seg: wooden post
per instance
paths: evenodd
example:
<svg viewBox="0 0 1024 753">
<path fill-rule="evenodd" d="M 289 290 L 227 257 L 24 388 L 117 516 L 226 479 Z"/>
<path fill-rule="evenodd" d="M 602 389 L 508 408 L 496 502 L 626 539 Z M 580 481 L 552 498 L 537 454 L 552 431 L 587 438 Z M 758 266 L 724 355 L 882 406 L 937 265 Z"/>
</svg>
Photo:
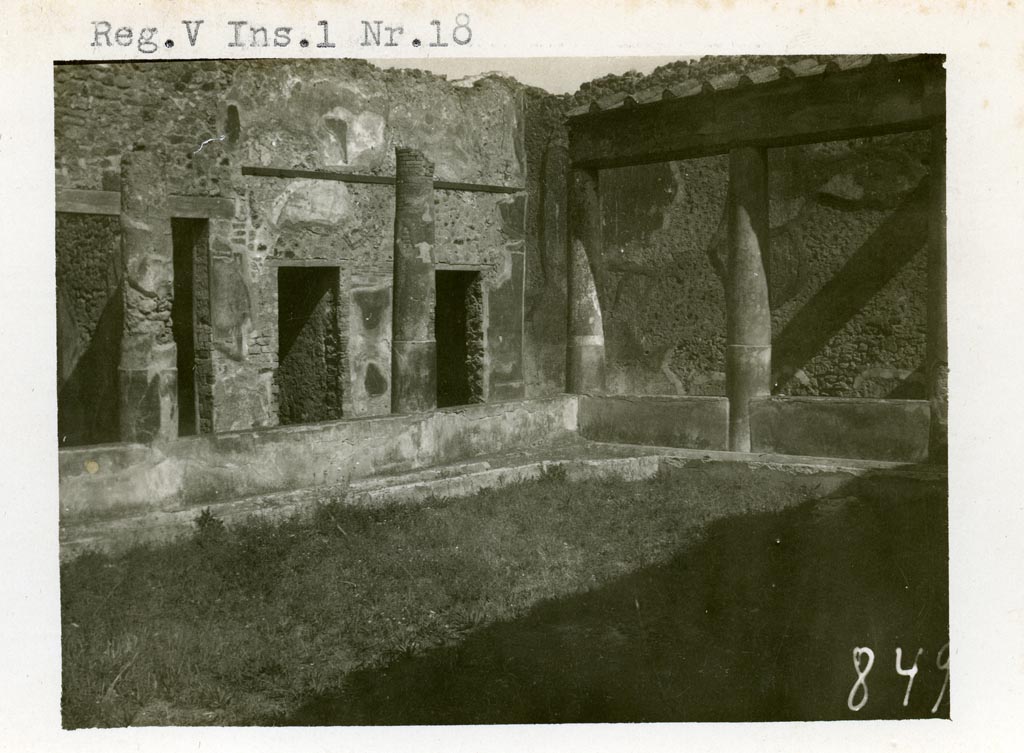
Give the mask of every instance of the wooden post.
<svg viewBox="0 0 1024 753">
<path fill-rule="evenodd" d="M 948 370 L 947 317 L 946 208 L 945 172 L 946 146 L 945 123 L 943 119 L 931 128 L 930 201 L 928 240 L 928 293 L 926 358 L 930 409 L 929 462 L 946 465 L 948 456 Z"/>
<path fill-rule="evenodd" d="M 121 164 L 121 233 L 122 237 L 124 318 L 119 367 L 121 441 L 147 443 L 177 438 L 178 424 L 176 350 L 172 327 L 171 308 L 173 297 L 173 250 L 170 215 L 161 159 L 154 152 L 134 152 L 123 156 Z"/>
<path fill-rule="evenodd" d="M 396 148 L 395 219 L 393 277 L 392 397 L 391 408 L 393 413 L 405 413 L 431 410 L 436 407 L 436 344 L 434 330 L 435 286 L 433 249 L 435 241 L 433 180 L 433 164 L 418 151 L 406 148 Z"/>
<path fill-rule="evenodd" d="M 600 254 L 602 242 L 598 176 L 596 171 L 572 169 L 568 183 L 567 312 L 568 325 L 566 377 L 567 392 L 576 394 L 589 393 L 602 393 L 605 389 L 605 352 L 602 317 L 591 261 Z"/>
<path fill-rule="evenodd" d="M 727 335 L 726 340 L 726 378 L 730 417 L 729 447 L 732 451 L 749 452 L 751 448 L 749 402 L 752 398 L 770 395 L 771 363 L 771 319 L 764 259 L 768 253 L 769 226 L 768 221 L 767 162 L 765 148 L 741 147 L 730 150 L 730 175 L 728 217 L 729 251 L 726 290 Z"/>
</svg>

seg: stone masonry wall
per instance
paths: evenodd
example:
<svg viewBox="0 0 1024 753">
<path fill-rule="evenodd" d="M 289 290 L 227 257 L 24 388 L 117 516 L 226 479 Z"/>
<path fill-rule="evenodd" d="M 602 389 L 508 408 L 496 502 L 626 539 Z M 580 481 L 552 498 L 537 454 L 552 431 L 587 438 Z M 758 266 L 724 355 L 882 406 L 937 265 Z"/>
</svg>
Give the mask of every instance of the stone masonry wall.
<svg viewBox="0 0 1024 753">
<path fill-rule="evenodd" d="M 923 373 L 926 324 L 926 260 L 929 133 L 914 133 L 777 150 L 770 153 L 772 247 L 770 281 L 773 315 L 773 370 L 780 394 L 861 397 L 923 398 L 926 394 Z"/>
<path fill-rule="evenodd" d="M 376 415 L 389 412 L 391 269 L 394 199 L 392 186 L 243 176 L 241 166 L 266 166 L 393 176 L 395 145 L 420 148 L 436 165 L 436 179 L 521 186 L 525 179 L 521 86 L 493 76 L 463 87 L 419 71 L 382 71 L 364 62 L 295 60 L 65 65 L 55 66 L 56 180 L 58 188 L 118 190 L 120 157 L 134 148 L 159 149 L 165 155 L 167 193 L 225 197 L 236 201 L 236 217 L 209 222 L 213 417 L 215 432 L 277 424 L 277 268 L 292 265 L 337 265 L 339 277 L 338 309 L 348 326 L 340 326 L 343 416 Z M 523 292 L 524 196 L 437 191 L 437 262 L 480 270 L 486 300 L 520 311 Z M 522 397 L 522 314 L 495 317 L 492 307 L 486 329 L 486 399 Z"/>
</svg>

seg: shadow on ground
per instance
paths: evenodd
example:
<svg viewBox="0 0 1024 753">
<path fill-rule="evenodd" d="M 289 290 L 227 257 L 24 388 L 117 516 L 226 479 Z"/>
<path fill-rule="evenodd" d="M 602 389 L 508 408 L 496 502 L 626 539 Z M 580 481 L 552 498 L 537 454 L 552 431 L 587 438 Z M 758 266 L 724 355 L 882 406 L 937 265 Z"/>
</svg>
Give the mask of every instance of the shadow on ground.
<svg viewBox="0 0 1024 753">
<path fill-rule="evenodd" d="M 484 628 L 457 645 L 405 658 L 385 668 L 352 673 L 336 693 L 311 699 L 291 717 L 270 722 L 289 725 L 344 725 L 817 720 L 825 719 L 930 717 L 947 675 L 935 665 L 948 636 L 948 572 L 946 497 L 934 490 L 884 499 L 861 489 L 857 496 L 813 501 L 782 511 L 733 517 L 713 523 L 700 543 L 667 562 L 646 568 L 590 592 L 539 605 L 522 618 Z M 852 654 L 854 647 L 870 647 L 876 658 L 866 678 L 868 698 L 856 713 L 847 706 L 857 677 Z M 902 648 L 904 669 L 910 669 L 918 649 L 922 650 L 907 707 L 903 703 L 908 678 L 896 673 L 896 647 Z M 948 689 L 934 715 L 949 716 Z M 859 688 L 852 701 L 859 706 L 863 696 Z"/>
</svg>

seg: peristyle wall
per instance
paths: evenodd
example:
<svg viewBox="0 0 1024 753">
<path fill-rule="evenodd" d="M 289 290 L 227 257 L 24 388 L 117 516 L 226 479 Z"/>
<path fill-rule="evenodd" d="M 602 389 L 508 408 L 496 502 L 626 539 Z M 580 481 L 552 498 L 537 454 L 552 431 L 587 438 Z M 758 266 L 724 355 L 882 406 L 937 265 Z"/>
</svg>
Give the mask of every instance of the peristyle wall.
<svg viewBox="0 0 1024 753">
<path fill-rule="evenodd" d="M 204 384 L 213 406 L 208 429 L 225 431 L 277 425 L 281 414 L 281 390 L 323 384 L 323 379 L 289 376 L 280 383 L 279 270 L 288 267 L 334 267 L 338 282 L 318 316 L 338 322 L 301 331 L 301 346 L 317 357 L 333 348 L 338 369 L 338 407 L 291 409 L 318 399 L 316 394 L 287 395 L 288 411 L 330 418 L 381 415 L 389 412 L 394 187 L 309 179 L 256 177 L 242 174 L 242 167 L 269 167 L 393 176 L 396 146 L 416 147 L 435 163 L 435 180 L 519 187 L 526 181 L 521 86 L 496 76 L 462 87 L 416 71 L 383 71 L 361 61 L 220 61 L 55 67 L 56 184 L 61 189 L 119 190 L 121 157 L 135 150 L 159 151 L 161 169 L 151 176 L 156 189 L 171 195 L 221 197 L 234 203 L 233 218 L 210 218 L 207 231 L 210 375 Z M 484 400 L 523 397 L 522 341 L 524 193 L 435 192 L 436 262 L 446 267 L 480 272 L 485 328 L 480 380 Z M 106 390 L 103 369 L 117 363 L 116 347 L 102 338 L 124 313 L 117 275 L 120 241 L 117 218 L 62 214 L 57 223 L 60 376 L 66 444 L 116 440 L 110 431 L 85 429 L 91 420 L 71 404 L 87 403 L 90 416 L 101 397 L 82 392 Z M 106 349 L 90 361 L 90 350 Z"/>
</svg>

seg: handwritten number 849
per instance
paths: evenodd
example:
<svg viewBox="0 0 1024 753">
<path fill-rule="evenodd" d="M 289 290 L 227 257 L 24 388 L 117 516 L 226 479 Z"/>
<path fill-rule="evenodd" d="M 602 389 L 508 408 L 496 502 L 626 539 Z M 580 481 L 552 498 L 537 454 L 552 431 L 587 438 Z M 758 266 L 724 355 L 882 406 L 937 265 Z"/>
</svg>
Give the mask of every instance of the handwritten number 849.
<svg viewBox="0 0 1024 753">
<path fill-rule="evenodd" d="M 873 667 L 875 655 L 871 647 L 854 647 L 852 654 L 854 667 L 857 677 L 848 696 L 847 703 L 850 710 L 856 712 L 860 710 L 866 705 L 869 696 L 867 677 Z M 903 701 L 904 708 L 908 705 L 914 680 L 918 671 L 918 661 L 924 649 L 919 649 L 910 668 L 904 668 L 903 663 L 902 648 L 896 647 L 895 668 L 897 674 L 907 677 L 907 685 Z M 930 712 L 935 714 L 946 692 L 949 680 L 949 670 L 948 641 L 939 651 L 936 658 L 936 665 L 939 670 L 945 671 L 945 677 L 941 691 Z"/>
</svg>

